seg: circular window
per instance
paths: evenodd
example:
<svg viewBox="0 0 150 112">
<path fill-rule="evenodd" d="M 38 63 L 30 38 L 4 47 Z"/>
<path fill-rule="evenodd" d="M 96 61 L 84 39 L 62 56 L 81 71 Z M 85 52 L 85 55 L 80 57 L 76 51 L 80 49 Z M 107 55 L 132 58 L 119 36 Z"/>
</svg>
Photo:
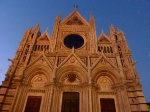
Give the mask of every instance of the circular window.
<svg viewBox="0 0 150 112">
<path fill-rule="evenodd" d="M 84 43 L 84 39 L 80 36 L 75 34 L 70 34 L 72 35 L 67 35 L 69 36 L 65 37 L 64 41 L 64 45 L 69 48 L 70 48 L 70 49 L 74 47 L 76 49 L 81 47 Z"/>
</svg>

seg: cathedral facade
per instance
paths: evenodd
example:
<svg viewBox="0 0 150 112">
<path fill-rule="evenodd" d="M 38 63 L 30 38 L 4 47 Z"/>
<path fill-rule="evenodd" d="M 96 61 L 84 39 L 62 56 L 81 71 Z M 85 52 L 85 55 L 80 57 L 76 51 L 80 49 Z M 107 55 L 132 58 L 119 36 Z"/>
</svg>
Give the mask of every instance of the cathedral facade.
<svg viewBox="0 0 150 112">
<path fill-rule="evenodd" d="M 94 17 L 90 14 L 90 20 L 88 21 L 82 17 L 75 7 L 74 11 L 61 21 L 60 14 L 56 17 L 52 36 L 50 36 L 47 30 L 41 35 L 39 24 L 33 28 L 27 30 L 24 35 L 14 58 L 15 59 L 9 59 L 12 63 L 8 70 L 0 88 L 0 112 L 149 112 L 146 103 L 140 82 L 138 74 L 135 68 L 135 63 L 132 59 L 130 50 L 126 41 L 125 35 L 120 29 L 116 30 L 114 26 L 111 26 L 108 37 L 103 30 L 99 37 L 96 36 L 96 31 Z"/>
</svg>

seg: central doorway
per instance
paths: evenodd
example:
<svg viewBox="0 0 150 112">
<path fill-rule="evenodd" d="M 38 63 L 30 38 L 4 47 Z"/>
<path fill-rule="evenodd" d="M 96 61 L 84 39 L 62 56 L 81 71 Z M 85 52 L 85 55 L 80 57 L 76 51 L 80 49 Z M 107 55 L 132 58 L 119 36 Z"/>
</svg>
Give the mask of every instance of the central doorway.
<svg viewBox="0 0 150 112">
<path fill-rule="evenodd" d="M 64 92 L 63 95 L 62 101 L 62 105 L 61 112 L 79 112 L 79 93 L 77 92 Z"/>
<path fill-rule="evenodd" d="M 114 99 L 108 98 L 101 98 L 100 100 L 101 108 L 101 112 L 116 112 L 115 104 Z"/>
</svg>

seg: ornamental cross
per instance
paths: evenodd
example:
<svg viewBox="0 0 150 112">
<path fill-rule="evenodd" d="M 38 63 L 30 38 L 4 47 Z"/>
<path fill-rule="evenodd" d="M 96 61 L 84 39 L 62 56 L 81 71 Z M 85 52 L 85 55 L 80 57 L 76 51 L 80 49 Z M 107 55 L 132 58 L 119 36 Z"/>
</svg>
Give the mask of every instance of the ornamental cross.
<svg viewBox="0 0 150 112">
<path fill-rule="evenodd" d="M 75 5 L 74 5 L 73 5 L 75 10 L 79 7 Z"/>
</svg>

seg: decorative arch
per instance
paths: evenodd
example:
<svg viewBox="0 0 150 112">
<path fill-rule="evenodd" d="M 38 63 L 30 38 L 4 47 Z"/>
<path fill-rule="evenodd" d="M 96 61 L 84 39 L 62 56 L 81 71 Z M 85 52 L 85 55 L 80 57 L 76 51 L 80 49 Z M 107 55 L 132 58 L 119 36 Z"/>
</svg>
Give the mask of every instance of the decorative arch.
<svg viewBox="0 0 150 112">
<path fill-rule="evenodd" d="M 98 67 L 92 71 L 92 79 L 94 83 L 98 81 L 99 78 L 103 76 L 107 76 L 111 81 L 112 84 L 116 84 L 120 82 L 122 78 L 120 77 L 122 76 L 120 76 L 118 71 L 112 68 L 107 66 L 102 66 L 104 67 Z"/>
<path fill-rule="evenodd" d="M 58 83 L 65 84 L 77 85 L 85 83 L 89 82 L 88 81 L 87 71 L 86 71 L 80 67 L 78 66 L 70 65 L 66 65 L 68 66 L 64 66 L 57 71 L 56 78 Z"/>
<path fill-rule="evenodd" d="M 39 83 L 41 81 L 42 82 L 46 82 L 44 83 L 49 82 L 50 82 L 52 73 L 52 70 L 49 68 L 45 66 L 41 65 L 40 66 L 38 65 L 34 66 L 33 66 L 25 70 L 24 75 L 25 83 L 32 84 L 30 83 L 36 82 L 36 79 L 38 81 L 39 79 Z"/>
</svg>

